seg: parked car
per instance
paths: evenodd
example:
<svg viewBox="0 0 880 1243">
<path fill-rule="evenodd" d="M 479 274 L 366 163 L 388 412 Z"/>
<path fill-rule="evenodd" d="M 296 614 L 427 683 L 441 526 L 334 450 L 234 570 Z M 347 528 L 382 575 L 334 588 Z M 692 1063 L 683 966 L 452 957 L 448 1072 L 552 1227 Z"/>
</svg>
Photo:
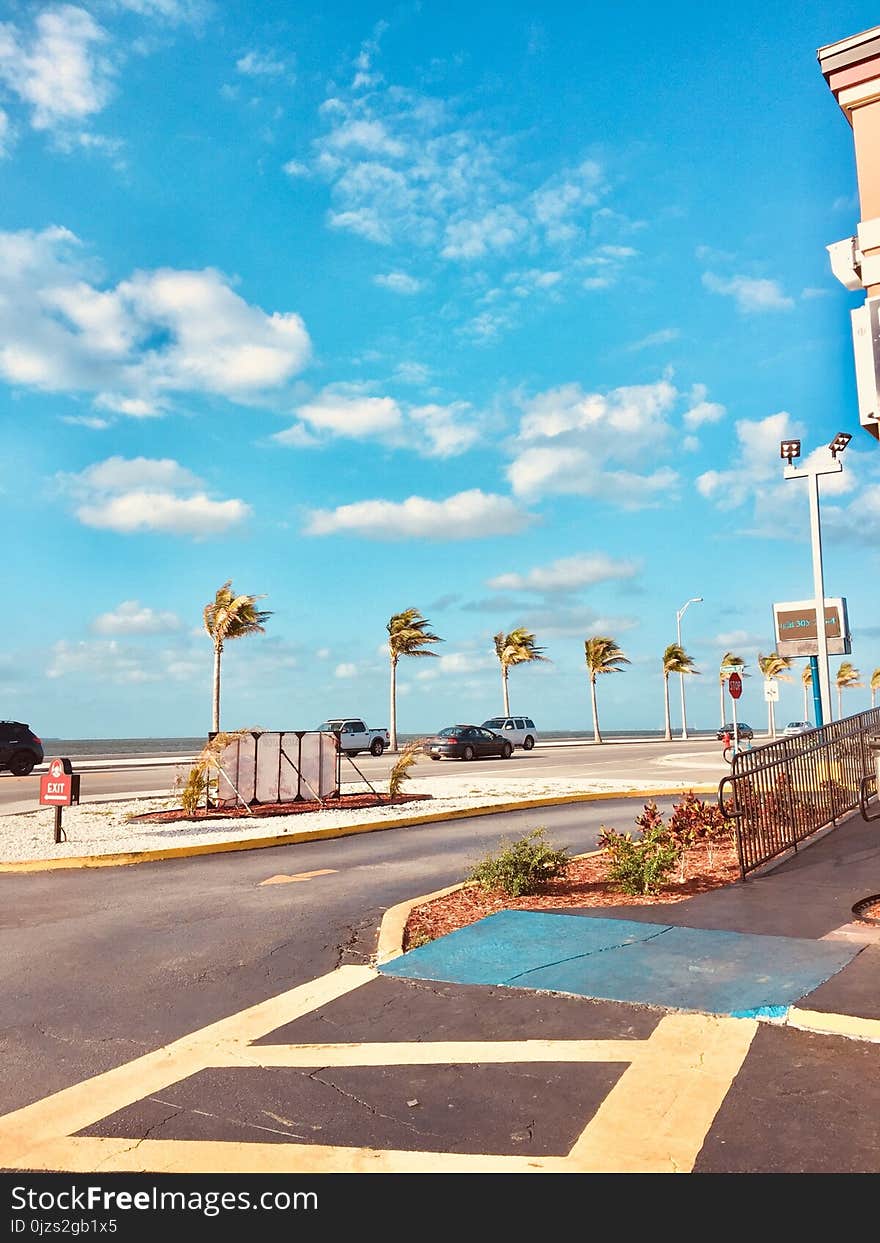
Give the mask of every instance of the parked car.
<svg viewBox="0 0 880 1243">
<path fill-rule="evenodd" d="M 815 728 L 811 722 L 807 721 L 793 721 L 788 723 L 783 732 L 783 736 L 794 736 L 811 731 Z"/>
<path fill-rule="evenodd" d="M 361 751 L 368 751 L 375 756 L 381 756 L 390 743 L 389 731 L 385 728 L 368 728 L 361 718 L 332 718 L 317 725 L 317 732 L 334 733 L 338 736 L 340 749 L 345 755 L 355 756 Z"/>
<path fill-rule="evenodd" d="M 30 774 L 36 765 L 42 763 L 44 756 L 42 741 L 30 728 L 28 724 L 14 721 L 0 721 L 0 770 L 7 769 L 14 775 L 20 776 Z"/>
<path fill-rule="evenodd" d="M 513 751 L 513 744 L 507 737 L 480 726 L 472 725 L 455 725 L 440 730 L 436 735 L 425 740 L 423 749 L 430 759 L 438 761 L 442 758 L 455 758 L 467 761 L 492 756 L 509 759 Z"/>
<path fill-rule="evenodd" d="M 751 726 L 743 722 L 737 722 L 737 739 L 752 739 L 754 736 L 754 732 Z M 717 732 L 716 738 L 721 741 L 726 733 L 733 739 L 734 729 L 734 724 L 731 722 L 723 725 Z"/>
<path fill-rule="evenodd" d="M 516 716 L 500 716 L 488 719 L 482 723 L 483 728 L 500 734 L 511 742 L 515 746 L 519 746 L 526 750 L 531 750 L 537 743 L 537 732 L 533 721 L 530 717 Z"/>
</svg>

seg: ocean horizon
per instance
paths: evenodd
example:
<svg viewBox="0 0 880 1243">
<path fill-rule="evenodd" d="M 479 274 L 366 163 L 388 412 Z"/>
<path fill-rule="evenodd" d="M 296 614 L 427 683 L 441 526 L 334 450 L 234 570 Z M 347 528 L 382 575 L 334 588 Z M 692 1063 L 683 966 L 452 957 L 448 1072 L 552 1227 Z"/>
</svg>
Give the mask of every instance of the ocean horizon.
<svg viewBox="0 0 880 1243">
<path fill-rule="evenodd" d="M 66 739 L 41 735 L 45 756 L 59 755 L 71 758 L 118 759 L 168 755 L 189 755 L 197 753 L 206 744 L 206 734 L 199 736 Z M 592 740 L 592 726 L 579 730 L 539 730 L 539 739 L 547 741 Z M 665 731 L 659 730 L 630 730 L 602 731 L 605 741 L 636 739 L 662 739 Z M 689 726 L 689 736 L 714 738 L 715 730 L 701 730 Z M 426 735 L 412 732 L 399 732 L 398 741 L 404 743 Z"/>
</svg>

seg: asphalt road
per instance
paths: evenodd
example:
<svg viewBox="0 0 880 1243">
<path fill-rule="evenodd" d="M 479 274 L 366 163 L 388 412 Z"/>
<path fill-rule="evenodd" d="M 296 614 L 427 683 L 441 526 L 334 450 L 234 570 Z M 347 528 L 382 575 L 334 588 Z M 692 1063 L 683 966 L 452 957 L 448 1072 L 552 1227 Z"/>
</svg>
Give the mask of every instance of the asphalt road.
<svg viewBox="0 0 880 1243">
<path fill-rule="evenodd" d="M 502 769 L 507 776 L 526 779 L 587 777 L 603 779 L 669 782 L 716 783 L 729 769 L 721 757 L 721 744 L 712 739 L 701 738 L 684 741 L 619 742 L 596 744 L 543 745 L 530 752 L 516 751 L 510 760 L 480 760 L 467 765 L 460 761 L 420 762 L 416 774 L 434 779 L 460 778 L 465 770 L 477 781 L 484 775 L 494 779 Z M 159 794 L 173 791 L 177 777 L 185 774 L 188 765 L 167 763 L 138 767 L 117 765 L 81 766 L 81 801 L 148 792 Z M 31 809 L 38 804 L 40 774 L 34 773 L 27 777 L 15 777 L 7 773 L 0 774 L 0 814 Z M 364 753 L 355 758 L 356 767 L 371 781 L 386 781 L 396 757 L 386 754 L 378 759 Z M 355 769 L 343 760 L 342 783 L 360 780 Z"/>
<path fill-rule="evenodd" d="M 552 840 L 576 853 L 592 849 L 602 824 L 629 830 L 641 804 L 631 799 L 521 811 L 274 849 L 199 857 L 119 868 L 0 875 L 0 1002 L 1 1114 L 165 1044 L 178 1037 L 346 963 L 366 963 L 375 951 L 377 930 L 384 911 L 395 904 L 463 880 L 472 864 L 502 839 L 545 825 Z M 260 885 L 274 875 L 322 871 L 329 873 L 298 883 Z"/>
</svg>

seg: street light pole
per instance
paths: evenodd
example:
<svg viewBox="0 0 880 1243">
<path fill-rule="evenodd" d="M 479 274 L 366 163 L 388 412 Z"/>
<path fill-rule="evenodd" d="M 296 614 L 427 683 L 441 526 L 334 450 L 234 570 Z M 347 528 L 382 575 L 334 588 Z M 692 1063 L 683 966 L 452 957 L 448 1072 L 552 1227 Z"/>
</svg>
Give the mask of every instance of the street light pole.
<svg viewBox="0 0 880 1243">
<path fill-rule="evenodd" d="M 840 473 L 844 467 L 836 455 L 845 449 L 851 438 L 848 433 L 839 433 L 830 444 L 831 460 L 795 467 L 792 460 L 802 454 L 799 440 L 781 442 L 781 456 L 789 461 L 783 472 L 786 479 L 807 478 L 810 506 L 810 521 L 818 658 L 819 698 L 822 720 L 817 720 L 817 726 L 828 724 L 833 720 L 828 653 L 819 500 L 819 476 Z"/>
<path fill-rule="evenodd" d="M 686 720 L 685 695 L 684 674 L 679 673 L 680 685 L 682 729 L 681 736 L 682 740 L 688 740 Z M 676 613 L 677 635 L 677 645 L 681 649 L 681 620 L 690 603 L 702 602 L 703 597 L 695 597 L 687 601 Z"/>
</svg>

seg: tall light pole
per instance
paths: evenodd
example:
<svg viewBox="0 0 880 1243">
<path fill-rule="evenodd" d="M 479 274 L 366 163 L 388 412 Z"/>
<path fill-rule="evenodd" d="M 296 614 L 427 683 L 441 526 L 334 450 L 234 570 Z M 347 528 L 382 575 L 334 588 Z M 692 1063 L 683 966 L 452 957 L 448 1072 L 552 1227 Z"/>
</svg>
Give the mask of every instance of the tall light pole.
<svg viewBox="0 0 880 1243">
<path fill-rule="evenodd" d="M 682 727 L 681 738 L 686 741 L 688 737 L 686 722 L 685 695 L 684 674 L 680 673 L 681 716 L 682 720 Z M 677 635 L 677 645 L 681 648 L 681 620 L 684 614 L 691 603 L 702 602 L 703 597 L 696 597 L 688 600 L 676 613 Z"/>
<path fill-rule="evenodd" d="M 828 724 L 833 720 L 829 670 L 819 502 L 819 476 L 840 473 L 843 469 L 837 455 L 845 449 L 851 439 L 849 433 L 838 433 L 828 446 L 832 457 L 811 465 L 795 466 L 792 461 L 801 456 L 801 440 L 782 440 L 779 455 L 788 462 L 783 474 L 786 479 L 807 478 L 810 504 L 810 519 L 818 656 L 818 673 L 822 721 L 816 721 L 817 726 Z"/>
</svg>

